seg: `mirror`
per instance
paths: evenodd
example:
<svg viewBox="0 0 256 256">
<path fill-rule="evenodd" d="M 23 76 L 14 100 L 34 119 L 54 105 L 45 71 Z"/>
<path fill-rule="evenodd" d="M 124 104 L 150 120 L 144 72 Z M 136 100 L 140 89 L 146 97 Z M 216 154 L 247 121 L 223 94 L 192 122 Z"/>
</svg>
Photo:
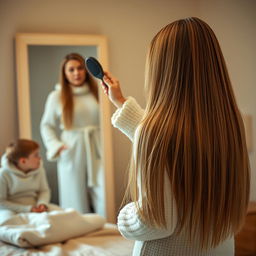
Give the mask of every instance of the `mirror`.
<svg viewBox="0 0 256 256">
<path fill-rule="evenodd" d="M 46 160 L 46 151 L 40 132 L 40 123 L 44 110 L 47 97 L 50 92 L 54 90 L 54 86 L 59 82 L 60 63 L 68 53 L 74 52 L 78 53 L 85 57 L 90 56 L 97 58 L 101 63 L 104 69 L 107 69 L 107 41 L 105 37 L 101 35 L 47 34 L 28 34 L 20 33 L 16 35 L 16 52 L 17 74 L 18 109 L 19 127 L 19 138 L 30 138 L 39 142 L 42 158 L 47 175 L 50 188 L 52 193 L 52 197 L 51 201 L 58 204 L 58 193 L 57 170 L 56 162 L 53 163 Z M 113 175 L 112 146 L 110 115 L 110 105 L 108 100 L 101 90 L 99 90 L 99 116 L 102 159 L 103 173 L 100 184 L 103 195 L 101 201 L 103 210 L 97 213 L 105 216 L 109 222 L 115 222 L 114 185 Z"/>
</svg>

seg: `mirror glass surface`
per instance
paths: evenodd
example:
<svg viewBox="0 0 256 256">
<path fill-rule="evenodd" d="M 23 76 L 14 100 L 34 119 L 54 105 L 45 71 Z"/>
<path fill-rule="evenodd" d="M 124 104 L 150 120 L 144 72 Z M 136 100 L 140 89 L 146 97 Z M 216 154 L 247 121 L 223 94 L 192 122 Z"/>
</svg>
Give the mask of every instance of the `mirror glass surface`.
<svg viewBox="0 0 256 256">
<path fill-rule="evenodd" d="M 59 83 L 60 69 L 61 63 L 65 56 L 70 53 L 77 53 L 83 56 L 92 56 L 97 58 L 97 51 L 96 46 L 66 46 L 30 45 L 28 48 L 29 78 L 30 102 L 31 124 L 32 139 L 40 143 L 40 150 L 44 165 L 47 174 L 49 185 L 51 189 L 52 198 L 52 202 L 57 204 L 59 203 L 58 196 L 57 169 L 56 162 L 50 162 L 46 160 L 46 150 L 43 144 L 39 128 L 42 115 L 44 111 L 46 99 L 50 92 L 56 89 L 56 85 Z M 58 137 L 60 137 L 60 130 L 58 131 Z"/>
</svg>

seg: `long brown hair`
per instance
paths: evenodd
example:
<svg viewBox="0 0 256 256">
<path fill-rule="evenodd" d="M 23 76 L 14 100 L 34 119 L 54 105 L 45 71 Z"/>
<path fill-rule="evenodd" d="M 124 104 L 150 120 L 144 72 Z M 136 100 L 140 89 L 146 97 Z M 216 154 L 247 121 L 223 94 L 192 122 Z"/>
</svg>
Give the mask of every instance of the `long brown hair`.
<svg viewBox="0 0 256 256">
<path fill-rule="evenodd" d="M 6 149 L 6 156 L 9 162 L 17 166 L 20 158 L 26 158 L 33 152 L 37 149 L 39 148 L 39 144 L 36 142 L 32 140 L 24 139 L 19 139 L 14 142 L 10 143 L 8 147 Z"/>
<path fill-rule="evenodd" d="M 164 176 L 167 171 L 175 203 L 177 208 L 178 222 L 176 229 L 178 233 L 185 230 L 193 242 L 194 237 L 198 237 L 202 248 L 214 247 L 224 240 L 238 231 L 246 214 L 250 187 L 249 176 L 249 163 L 243 122 L 234 95 L 225 62 L 218 42 L 211 28 L 204 22 L 197 18 L 188 18 L 173 22 L 160 30 L 152 40 L 148 54 L 146 65 L 145 83 L 148 100 L 144 117 L 140 125 L 138 136 L 138 142 L 134 146 L 137 153 L 134 160 L 134 167 L 130 178 L 129 189 L 132 200 L 136 201 L 138 197 L 137 183 L 141 183 L 142 206 L 137 205 L 139 213 L 146 222 L 161 227 L 166 227 L 164 196 Z"/>
<path fill-rule="evenodd" d="M 65 66 L 68 61 L 72 60 L 76 60 L 80 62 L 82 66 L 86 69 L 85 64 L 85 59 L 80 55 L 76 53 L 71 53 L 67 55 L 66 55 L 61 65 L 61 93 L 62 113 L 63 122 L 66 129 L 70 129 L 72 128 L 73 120 L 73 114 L 74 104 L 72 90 L 66 77 L 65 72 Z M 96 82 L 90 74 L 90 73 L 86 71 L 86 78 L 85 83 L 86 81 L 92 93 L 98 102 L 98 88 Z"/>
</svg>

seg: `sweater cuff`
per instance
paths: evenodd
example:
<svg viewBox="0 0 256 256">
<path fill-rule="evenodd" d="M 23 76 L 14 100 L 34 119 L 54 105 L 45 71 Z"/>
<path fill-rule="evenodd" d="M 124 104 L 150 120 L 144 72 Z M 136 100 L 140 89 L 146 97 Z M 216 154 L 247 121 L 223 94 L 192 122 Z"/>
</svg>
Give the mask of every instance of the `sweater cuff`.
<svg viewBox="0 0 256 256">
<path fill-rule="evenodd" d="M 41 205 L 39 204 L 43 204 L 47 206 L 47 208 L 49 203 L 45 201 L 41 200 L 37 202 L 36 206 Z"/>
<path fill-rule="evenodd" d="M 50 144 L 47 150 L 46 157 L 47 155 L 47 160 L 50 161 L 55 161 L 57 160 L 59 156 L 58 151 L 64 144 L 63 142 L 58 142 L 60 141 L 52 143 L 51 142 L 51 146 Z"/>
<path fill-rule="evenodd" d="M 147 237 L 147 229 L 146 227 L 141 220 L 138 214 L 137 209 L 134 202 L 132 202 L 128 204 L 122 209 L 121 210 L 118 215 L 118 222 L 117 220 L 118 229 L 123 236 L 129 239 L 133 240 L 136 235 L 136 239 L 141 236 L 143 236 Z"/>
<path fill-rule="evenodd" d="M 36 203 L 37 206 L 41 204 L 47 205 L 48 207 L 49 201 L 45 200 L 41 199 L 43 200 L 38 200 L 37 205 Z"/>
<path fill-rule="evenodd" d="M 25 206 L 20 206 L 19 209 L 19 213 L 27 213 L 31 212 L 32 206 L 30 205 L 25 205 L 27 206 L 23 205 Z"/>
<path fill-rule="evenodd" d="M 127 136 L 133 141 L 134 134 L 137 127 L 141 120 L 144 113 L 144 111 L 133 97 L 128 97 L 126 101 L 124 103 L 121 108 L 118 108 L 114 114 L 113 114 L 111 119 L 113 127 L 117 128 Z"/>
</svg>

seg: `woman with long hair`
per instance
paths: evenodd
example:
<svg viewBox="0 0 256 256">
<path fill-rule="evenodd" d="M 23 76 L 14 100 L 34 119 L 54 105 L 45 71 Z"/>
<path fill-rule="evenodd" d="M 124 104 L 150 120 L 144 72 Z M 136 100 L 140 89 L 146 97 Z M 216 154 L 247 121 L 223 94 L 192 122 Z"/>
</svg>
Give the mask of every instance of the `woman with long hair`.
<svg viewBox="0 0 256 256">
<path fill-rule="evenodd" d="M 51 161 L 57 160 L 58 177 L 59 199 L 61 207 L 66 208 L 74 208 L 83 213 L 97 211 L 97 205 L 94 205 L 93 196 L 93 190 L 97 184 L 97 170 L 90 168 L 93 162 L 99 162 L 100 155 L 89 157 L 92 152 L 88 152 L 91 148 L 92 139 L 99 135 L 99 120 L 98 91 L 97 84 L 86 70 L 84 57 L 76 53 L 71 53 L 66 56 L 61 65 L 61 74 L 60 85 L 53 91 L 49 95 L 46 102 L 45 109 L 41 122 L 41 134 L 45 145 L 47 149 L 47 158 Z M 58 134 L 59 127 L 62 130 L 60 138 Z"/>
<path fill-rule="evenodd" d="M 125 198 L 129 201 L 121 210 L 118 217 L 118 228 L 125 238 L 136 240 L 133 255 L 173 255 L 178 256 L 221 255 L 225 256 L 234 255 L 234 236 L 241 228 L 247 209 L 250 186 L 249 162 L 243 123 L 234 95 L 225 62 L 218 42 L 212 29 L 202 20 L 193 17 L 175 21 L 162 28 L 151 41 L 146 63 L 145 82 L 147 101 L 145 110 L 142 110 L 133 97 L 124 98 L 120 89 L 118 80 L 106 71 L 104 80 L 107 85 L 102 84 L 104 91 L 118 108 L 111 122 L 133 141 L 133 151 L 128 188 Z"/>
</svg>

